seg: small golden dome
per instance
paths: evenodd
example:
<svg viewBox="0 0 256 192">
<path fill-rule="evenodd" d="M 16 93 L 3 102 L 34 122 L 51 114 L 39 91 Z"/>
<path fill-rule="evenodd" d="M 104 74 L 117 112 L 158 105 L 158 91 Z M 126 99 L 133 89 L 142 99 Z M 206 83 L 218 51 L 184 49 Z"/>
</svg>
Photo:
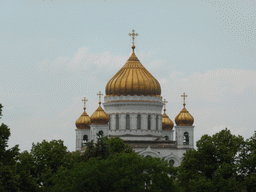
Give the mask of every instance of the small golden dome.
<svg viewBox="0 0 256 192">
<path fill-rule="evenodd" d="M 110 119 L 108 114 L 106 114 L 104 110 L 103 110 L 101 106 L 99 106 L 96 110 L 91 116 L 90 119 L 91 119 L 91 123 L 94 124 L 106 124 L 108 123 Z M 100 102 L 99 104 L 101 104 Z"/>
<path fill-rule="evenodd" d="M 164 114 L 162 116 L 162 130 L 172 130 L 174 125 L 173 121 L 171 120 L 165 112 L 164 110 Z"/>
<path fill-rule="evenodd" d="M 135 47 L 134 45 L 132 46 L 133 52 L 132 54 L 126 63 L 108 82 L 105 89 L 106 94 L 107 98 L 108 96 L 133 95 L 143 95 L 160 96 L 161 92 L 161 88 L 159 83 L 146 69 L 140 62 L 134 52 Z"/>
<path fill-rule="evenodd" d="M 179 126 L 192 126 L 194 122 L 194 120 L 193 116 L 189 113 L 185 107 L 185 102 L 184 105 L 183 103 L 184 107 L 176 117 L 175 119 L 175 123 Z"/>
<path fill-rule="evenodd" d="M 84 107 L 84 111 L 81 116 L 77 119 L 75 123 L 78 130 L 79 129 L 90 129 L 90 126 L 91 122 L 90 118 L 86 112 L 85 113 L 85 109 Z"/>
</svg>

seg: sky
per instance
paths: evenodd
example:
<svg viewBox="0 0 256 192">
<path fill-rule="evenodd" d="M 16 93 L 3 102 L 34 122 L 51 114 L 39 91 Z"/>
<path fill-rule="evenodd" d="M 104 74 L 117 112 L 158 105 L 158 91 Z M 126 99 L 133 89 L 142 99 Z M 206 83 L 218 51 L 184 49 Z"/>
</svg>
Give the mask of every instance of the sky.
<svg viewBox="0 0 256 192">
<path fill-rule="evenodd" d="M 157 1 L 147 0 L 134 1 L 112 0 L 14 0 L 0 0 L 0 103 L 4 106 L 3 113 L 0 123 L 6 123 L 12 132 L 9 141 L 9 147 L 19 144 L 21 151 L 30 150 L 33 143 L 40 142 L 44 139 L 48 141 L 62 139 L 70 152 L 75 150 L 75 122 L 83 112 L 83 97 L 87 97 L 86 111 L 91 116 L 98 106 L 98 91 L 105 92 L 105 87 L 107 83 L 124 64 L 132 53 L 132 41 L 129 35 L 133 29 L 139 34 L 135 39 L 136 55 L 149 72 L 159 81 L 162 91 L 161 95 L 168 101 L 166 105 L 168 117 L 173 121 L 182 109 L 183 100 L 181 96 L 184 92 L 188 95 L 186 99 L 186 108 L 194 118 L 194 143 L 205 134 L 211 135 L 225 128 L 230 129 L 232 134 L 241 135 L 246 139 L 252 136 L 256 128 L 256 38 L 256 0 L 161 0 Z"/>
</svg>

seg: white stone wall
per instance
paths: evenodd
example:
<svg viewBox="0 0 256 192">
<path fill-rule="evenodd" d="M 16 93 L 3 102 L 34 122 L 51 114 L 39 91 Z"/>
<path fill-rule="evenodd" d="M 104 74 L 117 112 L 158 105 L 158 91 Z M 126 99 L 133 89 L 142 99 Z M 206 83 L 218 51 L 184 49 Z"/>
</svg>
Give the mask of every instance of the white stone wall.
<svg viewBox="0 0 256 192">
<path fill-rule="evenodd" d="M 134 135 L 132 134 L 138 135 L 136 134 L 143 135 L 151 135 L 155 138 L 149 137 L 147 138 L 143 137 L 143 141 L 144 139 L 153 140 L 158 138 L 156 137 L 161 137 L 162 123 L 162 111 L 163 103 L 161 97 L 151 96 L 111 96 L 109 97 L 105 97 L 104 108 L 105 112 L 110 115 L 111 120 L 110 135 L 120 136 L 129 134 Z M 130 130 L 126 130 L 126 114 L 130 114 Z M 141 116 L 141 130 L 137 131 L 137 116 L 139 113 Z M 116 130 L 116 115 L 119 115 L 119 130 Z M 151 128 L 152 129 L 148 130 L 148 115 L 151 115 Z M 158 116 L 158 130 L 156 130 L 156 116 Z M 126 137 L 121 139 L 130 139 L 135 140 L 139 138 Z"/>
<path fill-rule="evenodd" d="M 91 141 L 91 133 L 90 129 L 77 129 L 75 130 L 76 132 L 76 152 L 77 150 L 81 151 L 83 140 L 83 136 L 86 135 L 88 136 L 88 141 Z"/>
<path fill-rule="evenodd" d="M 193 149 L 194 147 L 194 126 L 175 126 L 175 131 L 177 146 L 177 148 L 189 148 Z M 184 145 L 183 143 L 184 139 L 184 133 L 187 132 L 188 132 L 189 136 L 189 143 L 188 145 Z"/>
<path fill-rule="evenodd" d="M 136 152 L 141 155 L 145 156 L 145 157 L 149 155 L 149 156 L 154 157 L 163 158 L 169 162 L 171 160 L 175 161 L 174 162 L 174 166 L 176 167 L 180 165 L 185 152 L 186 152 L 186 149 L 168 148 L 162 148 L 158 149 L 150 148 L 150 146 L 144 149 L 136 148 L 134 148 L 135 152 Z"/>
<path fill-rule="evenodd" d="M 109 134 L 109 125 L 107 124 L 91 124 L 91 140 L 89 141 L 94 140 L 94 143 L 97 142 L 97 133 L 99 133 L 99 131 L 103 131 L 103 136 L 108 136 Z"/>
<path fill-rule="evenodd" d="M 162 130 L 162 135 L 164 138 L 165 140 L 165 136 L 168 136 L 170 141 L 174 141 L 173 135 L 174 131 L 175 130 Z"/>
</svg>

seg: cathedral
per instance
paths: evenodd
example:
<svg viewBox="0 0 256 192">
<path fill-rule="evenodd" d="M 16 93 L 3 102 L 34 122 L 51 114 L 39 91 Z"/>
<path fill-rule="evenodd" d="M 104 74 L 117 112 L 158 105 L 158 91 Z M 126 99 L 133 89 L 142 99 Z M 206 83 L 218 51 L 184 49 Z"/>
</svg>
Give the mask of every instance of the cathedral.
<svg viewBox="0 0 256 192">
<path fill-rule="evenodd" d="M 98 136 L 119 137 L 127 144 L 133 148 L 137 153 L 146 157 L 156 157 L 163 158 L 175 166 L 179 166 L 186 150 L 190 149 L 194 149 L 194 127 L 193 125 L 194 119 L 185 107 L 185 92 L 182 96 L 184 100 L 183 108 L 175 118 L 175 127 L 173 122 L 166 113 L 166 100 L 161 97 L 161 87 L 158 81 L 153 76 L 141 63 L 135 54 L 134 38 L 138 35 L 134 30 L 128 35 L 132 36 L 133 43 L 132 48 L 132 54 L 122 68 L 110 79 L 106 85 L 103 106 L 102 108 L 100 99 L 99 106 L 89 118 L 84 106 L 84 111 L 75 123 L 76 127 L 76 150 L 84 151 L 86 143 L 92 140 L 96 141 Z M 99 91 L 99 100 L 103 94 Z M 87 101 L 84 97 L 83 102 Z"/>
</svg>

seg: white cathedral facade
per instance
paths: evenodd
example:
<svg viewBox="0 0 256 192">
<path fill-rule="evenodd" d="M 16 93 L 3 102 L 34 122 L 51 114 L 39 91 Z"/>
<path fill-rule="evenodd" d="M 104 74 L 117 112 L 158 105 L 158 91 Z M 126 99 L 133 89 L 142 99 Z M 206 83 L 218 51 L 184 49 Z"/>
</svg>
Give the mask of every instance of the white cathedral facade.
<svg viewBox="0 0 256 192">
<path fill-rule="evenodd" d="M 161 88 L 159 83 L 146 69 L 140 62 L 134 52 L 135 48 L 134 43 L 132 47 L 133 53 L 125 64 L 108 82 L 105 89 L 105 95 L 103 104 L 104 110 L 101 106 L 101 102 L 99 102 L 99 106 L 93 114 L 89 117 L 84 108 L 84 113 L 76 120 L 76 150 L 83 151 L 86 142 L 93 140 L 97 141 L 97 133 L 103 136 L 114 137 L 120 137 L 124 142 L 132 147 L 137 153 L 146 156 L 164 158 L 175 166 L 179 166 L 186 150 L 190 149 L 194 149 L 194 127 L 193 125 L 194 119 L 190 113 L 185 109 L 185 94 L 182 95 L 184 98 L 183 108 L 175 119 L 176 127 L 167 114 L 165 107 L 166 101 L 162 99 L 161 92 Z M 132 34 L 134 40 L 135 35 L 134 30 Z M 165 111 L 162 113 L 163 105 Z M 101 96 L 100 92 L 98 95 Z"/>
</svg>

